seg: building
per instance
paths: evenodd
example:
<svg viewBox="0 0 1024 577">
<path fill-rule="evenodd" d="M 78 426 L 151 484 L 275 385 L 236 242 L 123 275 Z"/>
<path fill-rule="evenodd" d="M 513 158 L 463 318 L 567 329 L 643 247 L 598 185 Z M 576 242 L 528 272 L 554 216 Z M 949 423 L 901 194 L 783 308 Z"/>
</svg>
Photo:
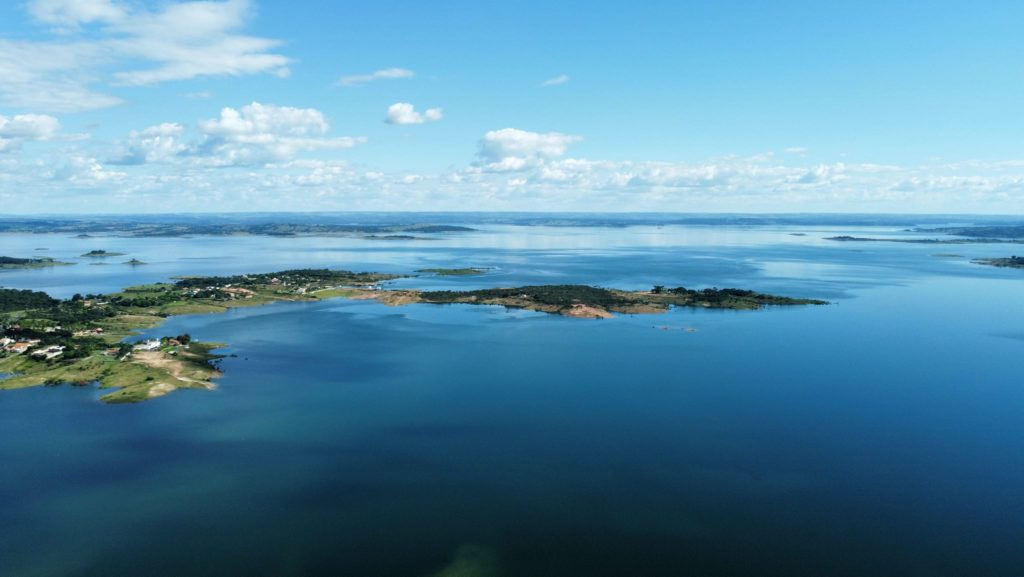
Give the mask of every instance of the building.
<svg viewBox="0 0 1024 577">
<path fill-rule="evenodd" d="M 65 347 L 63 346 L 54 345 L 52 346 L 34 351 L 31 354 L 32 357 L 41 358 L 48 360 L 55 358 L 63 354 Z"/>
<path fill-rule="evenodd" d="M 134 350 L 145 351 L 150 351 L 159 349 L 161 345 L 161 341 L 158 339 L 151 339 L 138 344 L 133 347 Z"/>
</svg>

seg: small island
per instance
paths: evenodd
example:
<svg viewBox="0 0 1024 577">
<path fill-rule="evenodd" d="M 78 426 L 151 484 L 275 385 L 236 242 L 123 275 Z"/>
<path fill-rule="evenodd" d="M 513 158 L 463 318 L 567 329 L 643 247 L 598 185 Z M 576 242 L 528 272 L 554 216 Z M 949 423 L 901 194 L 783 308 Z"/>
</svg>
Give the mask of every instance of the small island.
<svg viewBox="0 0 1024 577">
<path fill-rule="evenodd" d="M 81 255 L 81 257 L 94 258 L 101 258 L 119 256 L 123 256 L 127 253 L 115 252 L 110 252 L 103 250 L 96 249 L 98 250 L 92 250 L 88 252 Z"/>
<path fill-rule="evenodd" d="M 827 304 L 820 300 L 785 297 L 732 288 L 694 288 L 657 286 L 645 291 L 628 291 L 582 285 L 547 285 L 456 291 L 426 291 L 383 288 L 383 283 L 400 275 L 323 269 L 296 269 L 269 273 L 204 277 L 180 277 L 173 282 L 136 286 L 111 294 L 77 294 L 66 300 L 55 299 L 43 292 L 0 288 L 0 372 L 13 375 L 0 380 L 0 390 L 67 383 L 77 385 L 98 384 L 101 389 L 113 389 L 99 398 L 106 403 L 136 402 L 158 397 L 179 389 L 210 389 L 220 372 L 215 363 L 221 357 L 211 352 L 223 345 L 193 341 L 190 335 L 167 335 L 142 341 L 129 342 L 139 329 L 157 327 L 169 316 L 185 314 L 218 313 L 235 307 L 256 306 L 278 301 L 311 301 L 335 297 L 376 301 L 395 306 L 415 303 L 438 304 L 494 305 L 581 318 L 609 318 L 616 314 L 660 313 L 675 307 L 751 310 L 771 306 Z"/>
<path fill-rule="evenodd" d="M 483 274 L 487 272 L 488 269 L 472 267 L 465 268 L 427 268 L 415 270 L 418 273 L 432 274 L 440 276 L 470 276 Z"/>
<path fill-rule="evenodd" d="M 1020 268 L 1024 269 L 1024 257 L 1018 256 L 1011 256 L 1004 258 L 999 258 L 979 259 L 972 261 L 976 263 L 990 266 L 1010 268 Z"/>
<path fill-rule="evenodd" d="M 130 260 L 124 263 L 130 265 L 135 266 L 148 264 L 146 262 L 136 259 L 137 258 L 133 258 Z"/>
<path fill-rule="evenodd" d="M 58 261 L 52 258 L 19 258 L 4 256 L 0 256 L 0 269 L 33 269 L 67 265 L 74 264 Z"/>
</svg>

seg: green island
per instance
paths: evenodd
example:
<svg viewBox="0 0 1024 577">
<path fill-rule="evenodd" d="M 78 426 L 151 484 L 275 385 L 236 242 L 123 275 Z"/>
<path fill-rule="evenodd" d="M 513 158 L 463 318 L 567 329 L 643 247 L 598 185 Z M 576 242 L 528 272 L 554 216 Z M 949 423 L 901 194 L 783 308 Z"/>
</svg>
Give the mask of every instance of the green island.
<svg viewBox="0 0 1024 577">
<path fill-rule="evenodd" d="M 418 273 L 434 274 L 440 276 L 467 276 L 478 275 L 486 273 L 488 269 L 473 267 L 468 267 L 466 268 L 427 268 L 415 270 Z"/>
<path fill-rule="evenodd" d="M 616 314 L 661 313 L 673 307 L 690 307 L 747 310 L 777 305 L 825 304 L 825 301 L 774 296 L 741 289 L 725 288 L 692 289 L 657 286 L 645 291 L 627 291 L 580 285 L 551 285 L 457 291 L 426 291 L 384 288 L 381 284 L 401 275 L 322 269 L 296 269 L 277 272 L 228 276 L 178 277 L 173 282 L 128 287 L 114 294 L 77 294 L 66 300 L 55 299 L 43 292 L 0 288 L 0 373 L 12 375 L 0 380 L 0 390 L 67 383 L 75 385 L 99 384 L 100 389 L 113 389 L 99 398 L 106 403 L 137 402 L 161 396 L 177 389 L 214 389 L 213 379 L 221 375 L 214 363 L 221 357 L 212 352 L 223 345 L 193 341 L 189 335 L 168 335 L 139 342 L 129 342 L 139 329 L 156 327 L 173 315 L 223 312 L 234 307 L 257 306 L 279 301 L 310 301 L 336 297 L 377 301 L 394 306 L 413 303 L 495 305 L 581 318 L 607 318 Z"/>
<path fill-rule="evenodd" d="M 133 258 L 130 260 L 124 263 L 130 265 L 134 266 L 147 264 L 146 262 L 139 260 L 135 258 Z"/>
<path fill-rule="evenodd" d="M 92 250 L 88 252 L 81 255 L 81 257 L 95 258 L 99 258 L 119 256 L 123 256 L 127 253 L 115 252 L 110 252 L 103 250 L 96 249 L 98 250 Z"/>
<path fill-rule="evenodd" d="M 39 258 L 20 258 L 5 256 L 0 256 L 0 269 L 33 269 L 74 264 L 58 261 L 49 257 Z"/>
<path fill-rule="evenodd" d="M 1016 268 L 1020 268 L 1024 269 L 1024 257 L 1014 255 L 1009 257 L 1003 258 L 976 259 L 973 262 L 980 264 L 998 267 Z"/>
</svg>

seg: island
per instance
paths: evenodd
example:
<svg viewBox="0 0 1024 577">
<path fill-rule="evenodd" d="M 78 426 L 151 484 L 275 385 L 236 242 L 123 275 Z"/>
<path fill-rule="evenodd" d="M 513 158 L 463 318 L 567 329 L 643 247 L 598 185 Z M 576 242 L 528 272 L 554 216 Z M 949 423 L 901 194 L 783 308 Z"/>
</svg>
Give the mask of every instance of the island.
<svg viewBox="0 0 1024 577">
<path fill-rule="evenodd" d="M 172 282 L 129 287 L 112 294 L 77 294 L 66 300 L 55 299 L 43 292 L 0 288 L 0 373 L 14 375 L 0 380 L 0 390 L 67 383 L 83 385 L 97 383 L 101 389 L 112 389 L 99 398 L 106 403 L 136 402 L 158 397 L 178 389 L 211 389 L 219 372 L 215 350 L 224 345 L 193 341 L 190 335 L 169 335 L 133 342 L 140 329 L 157 327 L 169 316 L 184 314 L 217 313 L 236 307 L 261 305 L 279 301 L 311 301 L 335 297 L 376 301 L 395 306 L 413 303 L 479 305 L 494 305 L 581 318 L 609 318 L 616 314 L 660 313 L 675 307 L 688 307 L 745 310 L 774 306 L 827 304 L 821 300 L 783 297 L 734 288 L 694 288 L 655 286 L 649 290 L 629 291 L 583 285 L 546 285 L 455 291 L 427 291 L 385 288 L 383 284 L 402 275 L 323 269 L 295 269 L 276 272 L 227 276 L 178 277 Z"/>
<path fill-rule="evenodd" d="M 0 256 L 0 269 L 33 269 L 74 264 L 65 262 L 58 261 L 52 258 L 20 258 L 5 256 Z"/>
<path fill-rule="evenodd" d="M 486 273 L 488 269 L 471 267 L 465 268 L 427 268 L 415 270 L 418 273 L 432 274 L 440 276 L 467 276 L 478 275 Z"/>
<path fill-rule="evenodd" d="M 888 238 L 866 237 L 858 237 L 847 235 L 839 235 L 841 236 L 826 237 L 825 240 L 840 242 L 881 242 L 923 244 L 955 245 L 970 244 L 1024 244 L 1024 239 L 1010 238 L 982 237 L 968 237 L 947 239 L 929 238 Z"/>
<path fill-rule="evenodd" d="M 110 252 L 99 249 L 95 249 L 81 255 L 81 257 L 94 258 L 101 258 L 119 256 L 123 256 L 127 253 L 115 252 Z"/>
<path fill-rule="evenodd" d="M 1020 268 L 1024 269 L 1024 257 L 1014 255 L 1009 257 L 1003 258 L 976 259 L 973 262 L 980 264 L 998 267 L 1015 268 Z"/>
<path fill-rule="evenodd" d="M 915 228 L 910 230 L 911 232 L 932 233 L 939 233 L 976 239 L 1016 240 L 1024 239 L 1024 225 L 1018 224 L 1006 224 L 1002 225 L 971 226 L 955 227 L 925 228 Z"/>
<path fill-rule="evenodd" d="M 133 258 L 130 260 L 124 263 L 130 265 L 134 266 L 147 264 L 146 262 L 139 260 L 135 258 Z"/>
</svg>

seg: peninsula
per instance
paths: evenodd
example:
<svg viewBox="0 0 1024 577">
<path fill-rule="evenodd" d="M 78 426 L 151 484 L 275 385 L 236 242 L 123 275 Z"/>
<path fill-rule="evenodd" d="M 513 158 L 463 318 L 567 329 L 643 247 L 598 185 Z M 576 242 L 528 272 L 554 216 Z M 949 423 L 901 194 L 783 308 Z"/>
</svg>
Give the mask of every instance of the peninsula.
<svg viewBox="0 0 1024 577">
<path fill-rule="evenodd" d="M 193 341 L 189 335 L 168 335 L 141 342 L 129 342 L 139 329 L 156 327 L 172 315 L 222 312 L 234 307 L 260 305 L 278 301 L 309 301 L 335 297 L 373 299 L 390 306 L 415 303 L 495 305 L 581 318 L 607 318 L 617 314 L 661 313 L 672 307 L 688 307 L 748 310 L 771 306 L 825 304 L 825 301 L 785 297 L 732 288 L 687 289 L 658 286 L 646 291 L 628 291 L 582 285 L 547 285 L 456 291 L 426 291 L 384 288 L 382 284 L 401 275 L 322 269 L 297 269 L 278 272 L 228 276 L 176 278 L 174 282 L 129 287 L 113 295 L 77 294 L 66 300 L 57 300 L 42 292 L 0 288 L 0 372 L 15 375 L 0 380 L 0 390 L 61 383 L 82 384 L 98 383 L 101 389 L 114 389 L 99 398 L 108 403 L 135 402 L 157 397 L 182 388 L 210 389 L 219 373 L 214 363 L 220 357 L 212 352 L 221 345 Z"/>
</svg>

